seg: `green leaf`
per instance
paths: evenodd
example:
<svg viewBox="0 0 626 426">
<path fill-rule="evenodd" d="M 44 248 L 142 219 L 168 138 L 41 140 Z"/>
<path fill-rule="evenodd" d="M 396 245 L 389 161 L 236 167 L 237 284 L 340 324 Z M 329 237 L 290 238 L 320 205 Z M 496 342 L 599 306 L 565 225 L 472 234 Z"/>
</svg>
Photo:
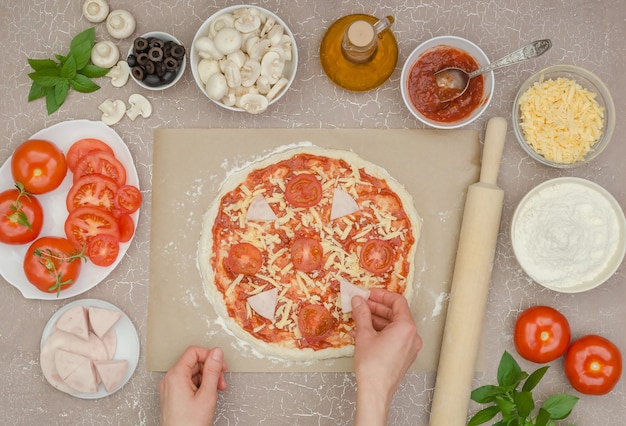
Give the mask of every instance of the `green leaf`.
<svg viewBox="0 0 626 426">
<path fill-rule="evenodd" d="M 515 405 L 514 402 L 510 401 L 509 399 L 497 398 L 496 403 L 501 412 L 502 412 L 504 417 L 507 417 L 515 409 Z"/>
<path fill-rule="evenodd" d="M 30 89 L 28 96 L 28 102 L 44 97 L 46 94 L 46 88 L 45 88 L 36 82 L 33 82 Z"/>
<path fill-rule="evenodd" d="M 58 84 L 54 87 L 56 100 L 59 105 L 63 104 L 68 94 L 70 86 L 69 85 L 69 81 L 67 80 L 63 80 Z"/>
<path fill-rule="evenodd" d="M 483 404 L 487 403 L 494 402 L 497 396 L 501 396 L 505 394 L 500 387 L 492 385 L 485 385 L 473 390 L 470 397 L 475 402 Z"/>
<path fill-rule="evenodd" d="M 86 66 L 90 60 L 91 50 L 94 45 L 95 39 L 95 28 L 91 27 L 75 36 L 71 42 L 69 55 L 74 56 L 76 63 L 76 68 L 79 70 Z"/>
<path fill-rule="evenodd" d="M 547 426 L 549 422 L 551 419 L 550 413 L 546 410 L 544 408 L 540 408 L 535 422 L 535 426 Z"/>
<path fill-rule="evenodd" d="M 514 400 L 519 416 L 523 418 L 527 418 L 531 414 L 535 407 L 534 401 L 531 392 L 521 391 L 523 392 L 516 392 L 514 396 Z"/>
<path fill-rule="evenodd" d="M 78 71 L 78 73 L 90 78 L 96 78 L 105 76 L 109 71 L 109 69 L 96 66 L 92 64 L 87 64 L 87 65 Z"/>
<path fill-rule="evenodd" d="M 58 67 L 58 63 L 50 59 L 28 59 L 29 64 L 33 70 L 37 71 L 45 69 L 50 69 Z"/>
<path fill-rule="evenodd" d="M 46 88 L 52 87 L 58 83 L 61 79 L 59 70 L 55 68 L 56 69 L 44 69 L 33 72 L 28 74 L 28 75 L 33 81 Z"/>
<path fill-rule="evenodd" d="M 75 90 L 82 93 L 90 93 L 97 90 L 101 87 L 95 83 L 85 76 L 81 74 L 77 74 L 74 79 L 69 81 L 71 87 Z"/>
<path fill-rule="evenodd" d="M 500 411 L 497 406 L 491 406 L 477 412 L 470 420 L 467 426 L 476 426 L 485 423 L 489 421 L 497 415 Z"/>
<path fill-rule="evenodd" d="M 56 96 L 55 87 L 51 87 L 46 89 L 46 106 L 48 114 L 49 115 L 53 113 L 60 108 L 60 107 L 62 103 L 63 102 L 59 103 Z"/>
<path fill-rule="evenodd" d="M 69 54 L 67 58 L 61 69 L 60 74 L 62 78 L 71 80 L 75 78 L 77 71 L 76 59 L 75 59 L 73 54 Z"/>
<path fill-rule="evenodd" d="M 544 366 L 534 371 L 528 378 L 522 387 L 522 391 L 530 391 L 534 389 L 541 380 L 549 368 L 549 366 Z"/>
<path fill-rule="evenodd" d="M 501 359 L 498 367 L 497 376 L 497 381 L 500 386 L 512 386 L 514 389 L 521 381 L 520 377 L 526 374 L 521 369 L 519 365 L 511 355 L 505 350 Z"/>
<path fill-rule="evenodd" d="M 566 418 L 569 415 L 579 399 L 575 396 L 564 394 L 558 394 L 550 397 L 545 401 L 542 408 L 546 410 L 550 415 L 551 419 L 558 420 Z"/>
</svg>

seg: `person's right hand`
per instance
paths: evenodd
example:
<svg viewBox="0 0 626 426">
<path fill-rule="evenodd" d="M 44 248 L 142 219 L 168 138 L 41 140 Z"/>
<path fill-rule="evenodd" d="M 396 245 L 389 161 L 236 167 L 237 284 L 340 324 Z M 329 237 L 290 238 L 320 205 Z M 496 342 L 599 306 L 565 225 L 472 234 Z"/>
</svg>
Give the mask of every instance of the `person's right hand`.
<svg viewBox="0 0 626 426">
<path fill-rule="evenodd" d="M 386 424 L 389 407 L 394 394 L 408 369 L 416 358 L 422 343 L 406 299 L 402 295 L 382 289 L 372 289 L 368 301 L 357 296 L 352 299 L 353 316 L 356 330 L 352 333 L 355 340 L 354 367 L 357 384 L 357 414 L 355 424 Z"/>
</svg>

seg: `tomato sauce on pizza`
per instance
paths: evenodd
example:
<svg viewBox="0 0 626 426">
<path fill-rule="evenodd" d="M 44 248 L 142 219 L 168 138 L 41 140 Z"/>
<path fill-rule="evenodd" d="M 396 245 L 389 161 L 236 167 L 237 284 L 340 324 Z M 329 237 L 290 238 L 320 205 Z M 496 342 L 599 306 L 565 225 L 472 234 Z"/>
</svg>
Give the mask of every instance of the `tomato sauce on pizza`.
<svg viewBox="0 0 626 426">
<path fill-rule="evenodd" d="M 252 167 L 225 186 L 205 220 L 200 253 L 200 262 L 208 292 L 221 309 L 246 334 L 257 340 L 278 348 L 278 353 L 310 349 L 317 353 L 330 348 L 328 357 L 333 357 L 332 349 L 353 346 L 353 340 L 349 333 L 355 327 L 350 313 L 343 313 L 340 291 L 340 279 L 362 288 L 383 288 L 409 296 L 411 292 L 415 249 L 419 235 L 419 219 L 407 192 L 381 169 L 353 154 L 340 151 L 311 149 L 288 156 L 284 155 L 257 168 Z"/>
</svg>

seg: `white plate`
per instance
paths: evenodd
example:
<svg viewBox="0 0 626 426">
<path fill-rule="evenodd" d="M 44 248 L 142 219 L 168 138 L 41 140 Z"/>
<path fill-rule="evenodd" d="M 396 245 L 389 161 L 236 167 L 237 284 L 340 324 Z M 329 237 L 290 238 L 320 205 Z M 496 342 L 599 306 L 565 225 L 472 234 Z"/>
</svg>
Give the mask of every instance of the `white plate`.
<svg viewBox="0 0 626 426">
<path fill-rule="evenodd" d="M 40 346 L 41 350 L 60 316 L 68 310 L 77 305 L 81 305 L 87 308 L 91 306 L 121 312 L 122 316 L 114 326 L 117 337 L 117 346 L 113 359 L 126 359 L 128 362 L 128 368 L 127 373 L 121 384 L 116 389 L 111 392 L 107 392 L 101 383 L 97 393 L 80 393 L 71 395 L 82 399 L 96 399 L 111 395 L 123 387 L 131 378 L 138 364 L 140 349 L 140 345 L 138 335 L 136 329 L 133 324 L 125 313 L 114 305 L 104 301 L 96 299 L 84 299 L 75 301 L 64 306 L 60 309 L 50 318 L 43 331 Z"/>
<path fill-rule="evenodd" d="M 30 243 L 22 245 L 14 245 L 0 244 L 0 275 L 21 292 L 25 298 L 32 299 L 50 300 L 70 298 L 86 292 L 105 279 L 121 260 L 132 242 L 132 238 L 126 243 L 120 244 L 120 252 L 116 261 L 110 267 L 99 267 L 90 262 L 83 262 L 80 275 L 72 286 L 63 290 L 57 298 L 57 294 L 42 292 L 29 282 L 23 271 L 23 260 Z M 119 161 L 125 166 L 127 174 L 127 183 L 139 187 L 138 175 L 131 155 L 125 143 L 115 131 L 101 122 L 82 120 L 62 122 L 40 131 L 31 136 L 31 139 L 43 139 L 54 142 L 65 154 L 74 142 L 82 138 L 92 137 L 100 139 L 110 145 Z M 58 236 L 65 237 L 64 224 L 68 214 L 66 207 L 66 195 L 72 184 L 73 174 L 69 171 L 60 187 L 48 193 L 36 196 L 44 208 L 44 223 L 40 236 Z M 11 158 L 10 156 L 0 168 L 0 191 L 15 187 L 11 170 Z M 132 215 L 136 227 L 138 222 L 139 210 Z"/>
</svg>

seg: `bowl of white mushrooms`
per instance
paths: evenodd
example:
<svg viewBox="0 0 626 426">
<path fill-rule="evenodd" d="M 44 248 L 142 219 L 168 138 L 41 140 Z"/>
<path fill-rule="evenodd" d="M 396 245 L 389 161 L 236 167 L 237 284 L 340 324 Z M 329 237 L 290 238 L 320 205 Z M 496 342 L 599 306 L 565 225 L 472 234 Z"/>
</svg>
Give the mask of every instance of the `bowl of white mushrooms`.
<svg viewBox="0 0 626 426">
<path fill-rule="evenodd" d="M 258 6 L 246 5 L 238 5 L 224 8 L 207 19 L 198 30 L 194 38 L 189 56 L 193 76 L 200 89 L 208 98 L 221 107 L 234 111 L 243 111 L 253 114 L 262 113 L 285 94 L 295 78 L 298 59 L 297 49 L 294 36 L 283 20 L 273 13 Z"/>
</svg>

